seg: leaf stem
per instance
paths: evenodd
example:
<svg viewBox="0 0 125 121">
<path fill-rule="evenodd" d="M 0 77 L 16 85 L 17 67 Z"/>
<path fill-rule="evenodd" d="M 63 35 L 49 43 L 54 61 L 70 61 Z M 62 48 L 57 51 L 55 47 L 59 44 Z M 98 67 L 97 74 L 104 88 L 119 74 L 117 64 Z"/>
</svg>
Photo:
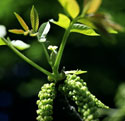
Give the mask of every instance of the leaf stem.
<svg viewBox="0 0 125 121">
<path fill-rule="evenodd" d="M 55 69 L 53 69 L 55 74 L 58 74 L 58 71 L 60 63 L 64 49 L 67 41 L 67 39 L 70 33 L 70 31 L 73 25 L 78 19 L 77 17 L 76 19 L 74 19 L 66 30 L 63 37 L 59 50 L 57 56 L 55 63 L 53 68 Z"/>
<path fill-rule="evenodd" d="M 7 39 L 3 38 L 4 41 L 9 47 L 11 49 L 21 58 L 28 63 L 34 67 L 38 70 L 49 76 L 53 78 L 55 78 L 53 74 L 43 68 L 35 63 L 24 55 L 15 48 L 10 42 L 10 40 L 5 40 Z"/>
<path fill-rule="evenodd" d="M 84 5 L 82 12 L 80 16 L 81 16 L 83 19 L 90 6 L 91 2 L 90 0 L 86 5 L 85 7 Z"/>
<path fill-rule="evenodd" d="M 44 43 L 41 43 L 42 46 L 46 56 L 48 62 L 51 66 L 50 58 L 47 50 Z"/>
</svg>

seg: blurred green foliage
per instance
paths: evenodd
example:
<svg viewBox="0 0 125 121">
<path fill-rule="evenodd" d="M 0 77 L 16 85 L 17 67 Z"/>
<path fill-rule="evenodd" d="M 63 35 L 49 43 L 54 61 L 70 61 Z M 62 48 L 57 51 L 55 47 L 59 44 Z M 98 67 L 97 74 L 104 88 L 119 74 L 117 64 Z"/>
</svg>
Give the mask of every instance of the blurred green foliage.
<svg viewBox="0 0 125 121">
<path fill-rule="evenodd" d="M 31 97 L 37 95 L 40 89 L 41 89 L 41 85 L 43 85 L 44 81 L 44 80 L 37 79 L 33 79 L 29 82 L 25 82 L 21 83 L 17 89 L 17 90 L 20 95 L 20 96 L 25 97 Z"/>
<path fill-rule="evenodd" d="M 117 88 L 119 84 L 125 81 L 125 75 L 124 77 L 125 67 L 125 37 L 124 33 L 120 33 L 116 35 L 112 35 L 116 38 L 117 43 L 113 44 L 112 45 L 111 40 L 104 40 L 100 37 L 90 37 L 75 33 L 71 33 L 66 47 L 64 53 L 61 64 L 61 67 L 65 66 L 66 70 L 70 70 L 79 69 L 86 70 L 89 72 L 85 75 L 81 76 L 88 84 L 88 86 L 92 93 L 94 94 L 107 105 L 111 107 L 115 108 L 114 98 Z M 36 70 L 31 67 L 22 60 L 16 55 L 8 48 L 3 46 L 4 47 L 0 47 L 0 91 L 8 90 L 14 95 L 18 94 L 30 100 L 34 96 L 37 94 L 38 89 L 42 86 L 43 82 L 47 80 L 45 76 Z M 9 29 L 16 28 L 20 28 L 19 24 L 14 16 L 13 12 L 19 13 L 30 26 L 29 19 L 29 15 L 32 4 L 37 9 L 40 17 L 40 24 L 47 21 L 52 18 L 57 20 L 58 16 L 58 13 L 64 13 L 62 8 L 57 1 L 49 0 L 0 0 L 0 24 L 4 25 Z M 15 35 L 8 33 L 11 39 L 20 39 L 30 44 L 31 44 L 31 49 L 24 51 L 27 56 L 39 64 L 48 69 L 50 69 L 47 63 L 44 54 L 43 56 L 41 45 L 39 45 L 35 38 L 25 37 L 19 35 Z M 125 27 L 125 5 L 124 7 L 125 1 L 123 0 L 103 0 L 102 6 L 99 11 L 102 11 L 111 14 L 113 19 L 124 27 Z M 64 30 L 55 25 L 51 24 L 51 30 L 47 37 L 47 41 L 46 45 L 52 44 L 53 45 L 59 45 L 60 42 L 63 35 Z M 82 8 L 82 0 L 78 0 L 81 6 Z M 28 68 L 26 72 L 24 70 L 28 65 Z M 19 121 L 21 120 L 15 118 L 13 121 L 17 120 Z M 15 98 L 15 101 L 19 101 L 19 99 Z M 15 74 L 15 66 L 17 70 Z M 20 68 L 24 68 L 21 71 Z M 121 98 L 123 99 L 125 103 L 125 99 Z"/>
<path fill-rule="evenodd" d="M 117 92 L 115 98 L 115 104 L 117 108 L 118 109 L 111 109 L 107 112 L 108 116 L 109 117 L 107 117 L 102 121 L 124 121 L 125 119 L 125 83 L 121 83 L 123 84 L 120 84 L 117 90 Z"/>
<path fill-rule="evenodd" d="M 119 85 L 115 98 L 115 105 L 119 108 L 125 108 L 125 83 L 123 83 Z"/>
</svg>

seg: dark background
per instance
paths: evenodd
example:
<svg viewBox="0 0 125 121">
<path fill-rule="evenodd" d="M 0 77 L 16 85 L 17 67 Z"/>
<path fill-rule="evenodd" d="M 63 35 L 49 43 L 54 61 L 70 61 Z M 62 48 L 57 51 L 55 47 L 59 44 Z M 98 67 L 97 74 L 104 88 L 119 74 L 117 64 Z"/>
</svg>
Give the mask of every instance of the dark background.
<svg viewBox="0 0 125 121">
<path fill-rule="evenodd" d="M 120 33 L 116 35 L 112 35 L 116 38 L 115 44 L 113 44 L 112 40 L 105 40 L 100 37 L 90 37 L 75 33 L 72 33 L 69 38 L 67 43 L 61 63 L 61 70 L 64 65 L 67 70 L 71 70 L 80 69 L 88 71 L 88 73 L 80 76 L 87 82 L 90 91 L 94 94 L 103 102 L 107 105 L 113 108 L 117 108 L 115 106 L 114 98 L 117 91 L 118 86 L 125 81 L 125 37 L 124 33 Z M 46 76 L 25 62 L 21 59 L 6 46 L 1 46 L 0 49 L 0 121 L 35 121 L 37 105 L 36 106 L 37 95 L 42 85 L 47 82 Z M 58 19 L 58 13 L 63 13 L 63 10 L 57 0 L 0 0 L 0 24 L 5 25 L 8 29 L 17 28 L 21 28 L 15 17 L 13 11 L 19 13 L 30 27 L 30 19 L 29 15 L 32 5 L 34 5 L 38 11 L 40 18 L 40 24 L 47 21 L 52 18 L 56 20 Z M 8 36 L 13 40 L 19 39 L 24 41 L 32 45 L 30 49 L 23 51 L 23 53 L 37 63 L 50 70 L 42 50 L 41 46 L 34 38 L 26 37 L 19 35 L 15 35 L 8 33 Z M 125 0 L 104 0 L 100 9 L 100 11 L 108 13 L 112 15 L 114 21 L 118 22 L 120 25 L 125 26 Z M 47 44 L 58 45 L 60 44 L 64 31 L 63 29 L 57 26 L 52 24 L 51 26 L 51 30 L 48 35 Z M 56 113 L 61 117 L 64 113 L 60 111 L 60 114 Z M 73 120 L 64 116 L 65 120 Z M 78 0 L 79 4 L 82 5 L 82 0 Z M 61 107 L 59 102 L 57 107 Z"/>
</svg>

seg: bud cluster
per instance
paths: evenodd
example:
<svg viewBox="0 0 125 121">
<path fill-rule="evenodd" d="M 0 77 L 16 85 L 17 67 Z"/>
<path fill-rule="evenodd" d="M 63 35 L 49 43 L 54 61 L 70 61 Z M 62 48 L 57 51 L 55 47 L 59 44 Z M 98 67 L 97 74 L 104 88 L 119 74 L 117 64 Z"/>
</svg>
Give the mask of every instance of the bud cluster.
<svg viewBox="0 0 125 121">
<path fill-rule="evenodd" d="M 91 93 L 88 89 L 86 83 L 87 82 L 85 82 L 79 77 L 75 75 L 71 75 L 69 74 L 66 79 L 64 83 L 64 85 L 60 86 L 60 88 L 64 93 L 65 94 L 74 101 L 77 106 L 78 106 L 78 111 L 83 119 L 85 121 L 98 121 L 98 109 L 101 108 L 109 108 L 106 106 L 100 101 L 92 94 Z"/>
<path fill-rule="evenodd" d="M 39 99 L 37 102 L 38 108 L 37 113 L 38 115 L 37 120 L 40 121 L 52 121 L 53 119 L 52 115 L 53 113 L 53 101 L 55 97 L 55 84 L 53 83 L 49 84 L 44 84 L 41 89 L 41 90 L 38 95 Z"/>
</svg>

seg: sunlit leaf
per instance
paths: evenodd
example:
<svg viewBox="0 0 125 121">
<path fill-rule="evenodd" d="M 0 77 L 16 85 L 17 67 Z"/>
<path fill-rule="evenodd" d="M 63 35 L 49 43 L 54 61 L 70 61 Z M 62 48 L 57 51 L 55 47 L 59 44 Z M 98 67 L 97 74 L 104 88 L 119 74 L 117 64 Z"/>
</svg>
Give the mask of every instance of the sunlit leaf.
<svg viewBox="0 0 125 121">
<path fill-rule="evenodd" d="M 46 41 L 46 37 L 50 29 L 50 23 L 48 22 L 46 22 L 42 24 L 39 29 L 37 37 L 38 37 L 38 41 L 41 42 L 45 42 Z"/>
<path fill-rule="evenodd" d="M 78 23 L 74 23 L 76 24 L 73 24 L 72 29 L 78 29 L 80 30 L 87 29 L 91 28 L 83 24 Z"/>
<path fill-rule="evenodd" d="M 74 24 L 71 30 L 71 32 L 75 32 L 79 33 L 90 36 L 99 36 L 99 34 L 98 34 L 94 31 L 95 30 L 83 24 L 75 23 L 77 24 Z"/>
<path fill-rule="evenodd" d="M 80 9 L 78 4 L 76 0 L 58 0 L 68 14 L 73 18 L 77 17 L 80 11 Z"/>
<path fill-rule="evenodd" d="M 34 32 L 37 32 L 39 25 L 39 17 L 37 11 L 34 7 L 34 5 L 31 10 L 30 16 L 32 28 Z"/>
<path fill-rule="evenodd" d="M 84 18 L 82 18 L 78 20 L 78 22 L 83 24 L 94 29 L 96 28 L 92 22 Z"/>
<path fill-rule="evenodd" d="M 95 13 L 98 9 L 100 6 L 102 2 L 102 0 L 84 0 L 84 9 L 86 9 L 86 13 L 88 14 Z"/>
<path fill-rule="evenodd" d="M 18 40 L 14 40 L 10 42 L 12 43 L 11 44 L 15 47 L 20 50 L 24 50 L 30 47 L 30 45 L 23 42 L 24 41 Z"/>
<path fill-rule="evenodd" d="M 6 45 L 6 43 L 2 40 L 4 39 L 0 38 L 0 47 L 2 45 Z"/>
<path fill-rule="evenodd" d="M 24 34 L 24 30 L 20 29 L 10 29 L 9 32 L 16 34 Z"/>
<path fill-rule="evenodd" d="M 4 25 L 0 25 L 0 37 L 4 37 L 6 34 L 6 27 Z"/>
<path fill-rule="evenodd" d="M 29 29 L 29 28 L 25 22 L 20 15 L 14 12 L 14 13 L 20 24 L 24 29 L 26 31 L 30 30 Z"/>
<path fill-rule="evenodd" d="M 83 25 L 77 24 L 77 26 L 72 28 L 71 31 L 72 32 L 74 32 L 86 35 L 91 36 L 99 36 L 99 34 L 94 31 L 94 29 L 88 27 Z"/>
<path fill-rule="evenodd" d="M 66 27 L 67 29 L 70 23 L 70 19 L 66 16 L 65 15 L 60 13 L 59 16 L 59 17 L 58 21 L 51 20 L 49 21 L 61 27 L 66 29 Z"/>
</svg>

